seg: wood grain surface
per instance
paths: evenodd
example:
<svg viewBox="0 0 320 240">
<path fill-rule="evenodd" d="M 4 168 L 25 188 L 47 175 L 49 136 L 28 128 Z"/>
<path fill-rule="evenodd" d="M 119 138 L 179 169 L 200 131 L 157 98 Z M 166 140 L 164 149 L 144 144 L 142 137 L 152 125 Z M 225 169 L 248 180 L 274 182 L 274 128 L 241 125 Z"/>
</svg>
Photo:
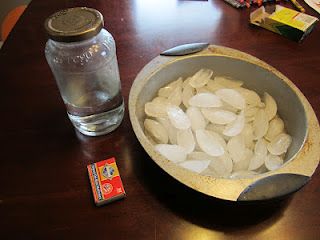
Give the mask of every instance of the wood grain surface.
<svg viewBox="0 0 320 240">
<path fill-rule="evenodd" d="M 67 7 L 82 6 L 92 7 L 102 12 L 105 19 L 105 26 L 115 39 L 122 84 L 122 92 L 127 105 L 130 88 L 138 72 L 152 59 L 165 50 L 184 43 L 203 42 L 235 48 L 259 58 L 276 68 L 297 85 L 312 105 L 319 120 L 320 114 L 320 43 L 320 28 L 318 24 L 310 35 L 300 44 L 264 29 L 250 26 L 248 22 L 251 9 L 236 10 L 221 0 L 203 1 L 159 0 L 97 0 L 83 1 L 51 0 L 45 1 L 33 0 L 9 36 L 0 52 L 0 100 L 2 108 L 1 121 L 0 200 L 0 239 L 153 239 L 157 240 L 172 239 L 263 239 L 320 239 L 320 171 L 316 171 L 310 182 L 301 190 L 291 197 L 281 201 L 263 204 L 236 204 L 205 196 L 190 189 L 171 178 L 150 159 L 137 140 L 131 126 L 127 109 L 123 122 L 117 130 L 110 134 L 99 137 L 87 137 L 75 131 L 68 118 L 55 81 L 44 56 L 44 47 L 47 39 L 43 26 L 45 18 L 56 11 Z M 86 165 L 115 155 L 127 195 L 126 199 L 98 208 L 94 204 L 86 170 Z M 320 16 L 301 1 L 308 14 Z M 280 3 L 293 9 L 290 3 Z M 287 102 L 289 108 L 295 108 Z"/>
</svg>

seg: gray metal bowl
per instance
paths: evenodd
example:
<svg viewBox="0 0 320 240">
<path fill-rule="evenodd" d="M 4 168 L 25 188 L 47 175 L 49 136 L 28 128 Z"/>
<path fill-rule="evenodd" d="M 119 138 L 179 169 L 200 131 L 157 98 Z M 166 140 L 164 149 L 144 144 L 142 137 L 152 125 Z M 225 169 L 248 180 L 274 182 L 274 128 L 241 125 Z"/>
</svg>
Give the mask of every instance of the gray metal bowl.
<svg viewBox="0 0 320 240">
<path fill-rule="evenodd" d="M 308 181 L 318 165 L 320 153 L 318 134 L 320 133 L 318 121 L 308 101 L 294 84 L 278 71 L 255 57 L 233 49 L 212 45 L 199 53 L 183 56 L 158 56 L 143 68 L 136 78 L 131 89 L 129 99 L 129 110 L 131 122 L 135 133 L 141 144 L 153 160 L 165 171 L 182 183 L 202 193 L 222 199 L 236 201 L 248 201 L 272 199 L 283 196 L 298 190 Z M 226 75 L 243 81 L 246 87 L 255 91 L 261 95 L 265 92 L 270 93 L 278 103 L 278 111 L 285 124 L 288 133 L 292 136 L 293 140 L 286 156 L 285 164 L 279 169 L 249 178 L 235 179 L 216 178 L 209 176 L 203 176 L 189 171 L 174 164 L 156 152 L 152 144 L 145 135 L 143 129 L 143 122 L 146 117 L 144 111 L 144 106 L 146 102 L 150 101 L 156 96 L 158 89 L 181 76 L 185 78 L 201 68 L 208 68 L 213 70 L 215 75 Z"/>
</svg>

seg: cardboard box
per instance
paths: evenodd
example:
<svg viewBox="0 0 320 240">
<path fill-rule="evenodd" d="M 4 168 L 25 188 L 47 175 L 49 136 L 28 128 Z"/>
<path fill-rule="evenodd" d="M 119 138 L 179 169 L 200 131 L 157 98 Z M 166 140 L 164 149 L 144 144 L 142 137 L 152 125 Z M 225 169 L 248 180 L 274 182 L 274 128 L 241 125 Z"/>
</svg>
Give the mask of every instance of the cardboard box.
<svg viewBox="0 0 320 240">
<path fill-rule="evenodd" d="M 265 11 L 267 10 L 263 6 L 254 11 L 250 15 L 250 23 L 267 29 L 274 32 L 284 36 L 295 41 L 302 41 L 312 30 L 319 19 L 315 17 L 278 5 L 276 5 L 275 8 L 270 11 Z"/>
<path fill-rule="evenodd" d="M 120 199 L 124 198 L 126 194 L 124 189 L 120 175 L 116 163 L 115 158 L 111 158 L 99 162 L 88 165 L 87 168 L 91 185 L 95 203 L 98 206 Z"/>
</svg>

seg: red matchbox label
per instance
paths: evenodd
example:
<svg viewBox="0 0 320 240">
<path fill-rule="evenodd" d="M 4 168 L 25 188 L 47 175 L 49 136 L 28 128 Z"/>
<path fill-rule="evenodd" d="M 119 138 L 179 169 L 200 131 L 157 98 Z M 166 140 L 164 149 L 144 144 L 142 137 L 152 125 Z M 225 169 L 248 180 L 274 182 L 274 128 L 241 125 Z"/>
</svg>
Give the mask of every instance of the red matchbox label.
<svg viewBox="0 0 320 240">
<path fill-rule="evenodd" d="M 115 160 L 115 158 L 109 158 L 111 159 L 104 160 L 87 166 L 91 187 L 93 192 L 94 200 L 97 206 L 99 206 L 105 203 L 108 203 L 115 200 L 120 199 L 125 197 L 125 193 L 124 189 L 119 173 Z"/>
</svg>

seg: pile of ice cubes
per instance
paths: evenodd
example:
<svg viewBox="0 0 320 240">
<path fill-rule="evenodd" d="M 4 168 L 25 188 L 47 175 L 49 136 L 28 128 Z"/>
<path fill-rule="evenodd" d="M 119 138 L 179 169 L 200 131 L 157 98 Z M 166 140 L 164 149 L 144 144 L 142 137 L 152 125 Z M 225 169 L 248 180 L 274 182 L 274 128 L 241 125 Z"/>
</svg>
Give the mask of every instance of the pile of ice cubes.
<svg viewBox="0 0 320 240">
<path fill-rule="evenodd" d="M 147 116 L 144 122 L 145 135 L 154 143 L 155 150 L 166 158 L 182 167 L 203 175 L 210 175 L 216 177 L 233 178 L 250 177 L 254 175 L 277 169 L 283 164 L 286 152 L 292 141 L 291 136 L 286 133 L 284 123 L 277 113 L 277 103 L 271 95 L 265 92 L 262 98 L 255 92 L 242 86 L 244 82 L 223 76 L 213 76 L 213 71 L 209 69 L 201 69 L 192 76 L 184 80 L 180 78 L 159 89 L 158 94 L 152 101 L 145 104 L 145 112 Z"/>
</svg>

